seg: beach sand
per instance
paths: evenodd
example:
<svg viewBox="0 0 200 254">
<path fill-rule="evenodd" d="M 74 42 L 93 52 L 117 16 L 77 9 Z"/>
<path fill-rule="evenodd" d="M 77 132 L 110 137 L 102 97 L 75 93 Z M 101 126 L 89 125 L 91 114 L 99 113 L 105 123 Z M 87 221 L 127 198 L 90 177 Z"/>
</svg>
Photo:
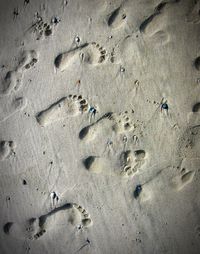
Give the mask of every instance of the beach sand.
<svg viewBox="0 0 200 254">
<path fill-rule="evenodd" d="M 0 66 L 1 70 L 0 97 L 0 254 L 76 254 L 200 254 L 200 192 L 199 188 L 200 176 L 200 31 L 200 0 L 126 0 L 41 0 L 0 0 Z"/>
</svg>

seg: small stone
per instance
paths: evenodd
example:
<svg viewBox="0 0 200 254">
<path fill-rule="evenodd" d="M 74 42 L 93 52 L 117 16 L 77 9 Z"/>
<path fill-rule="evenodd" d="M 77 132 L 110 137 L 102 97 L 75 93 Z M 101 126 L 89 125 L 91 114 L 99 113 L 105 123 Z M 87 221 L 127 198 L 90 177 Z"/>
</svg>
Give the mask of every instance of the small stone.
<svg viewBox="0 0 200 254">
<path fill-rule="evenodd" d="M 123 72 L 125 72 L 125 68 L 124 67 L 120 67 L 120 71 Z"/>
<path fill-rule="evenodd" d="M 23 179 L 23 185 L 27 185 L 27 183 L 25 179 Z"/>
<path fill-rule="evenodd" d="M 80 39 L 77 35 L 75 38 L 75 42 L 78 43 L 80 42 Z"/>
</svg>

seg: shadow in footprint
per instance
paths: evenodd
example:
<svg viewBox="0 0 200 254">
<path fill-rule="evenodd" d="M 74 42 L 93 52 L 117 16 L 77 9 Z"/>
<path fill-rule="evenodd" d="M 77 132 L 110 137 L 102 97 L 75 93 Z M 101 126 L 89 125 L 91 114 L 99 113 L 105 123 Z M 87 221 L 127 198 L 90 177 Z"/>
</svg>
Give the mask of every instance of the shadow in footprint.
<svg viewBox="0 0 200 254">
<path fill-rule="evenodd" d="M 192 112 L 196 113 L 194 112 L 199 112 L 200 108 L 200 102 L 197 103 L 193 106 L 192 111 Z"/>
<path fill-rule="evenodd" d="M 107 119 L 105 118 L 110 119 L 112 117 L 113 113 L 114 112 L 109 112 L 105 114 L 101 117 L 95 122 L 83 128 L 79 133 L 79 139 L 83 140 L 88 134 L 90 130 L 90 128 L 94 126 L 104 119 Z"/>
<path fill-rule="evenodd" d="M 139 28 L 140 32 L 143 33 L 144 33 L 146 28 L 151 22 L 154 18 L 154 17 L 158 15 L 158 13 L 154 14 L 153 14 L 145 20 L 143 21 Z"/>
<path fill-rule="evenodd" d="M 90 127 L 91 126 L 87 126 L 85 127 L 80 131 L 79 135 L 79 139 L 81 139 L 81 140 L 85 138 L 89 131 Z"/>
<path fill-rule="evenodd" d="M 121 6 L 119 7 L 112 12 L 109 17 L 107 22 L 108 26 L 113 28 L 117 28 L 123 24 L 123 22 L 127 17 L 125 13 L 124 14 L 123 10 Z"/>
<path fill-rule="evenodd" d="M 89 170 L 94 162 L 96 157 L 94 156 L 90 156 L 84 160 L 83 159 L 83 163 L 86 169 Z"/>
<path fill-rule="evenodd" d="M 10 229 L 13 224 L 12 222 L 10 222 L 6 223 L 3 227 L 3 230 L 5 234 L 9 234 Z"/>
</svg>

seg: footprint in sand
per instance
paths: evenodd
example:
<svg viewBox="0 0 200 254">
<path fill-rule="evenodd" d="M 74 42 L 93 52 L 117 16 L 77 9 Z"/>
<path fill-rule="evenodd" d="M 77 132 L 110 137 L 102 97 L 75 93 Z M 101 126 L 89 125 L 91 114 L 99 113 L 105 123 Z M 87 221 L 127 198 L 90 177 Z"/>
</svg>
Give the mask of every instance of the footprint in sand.
<svg viewBox="0 0 200 254">
<path fill-rule="evenodd" d="M 192 182 L 193 179 L 195 174 L 195 171 L 189 171 L 185 172 L 185 170 L 182 170 L 180 173 L 180 175 L 174 178 L 172 182 L 173 182 L 174 188 L 178 191 L 182 190 L 185 186 Z"/>
<path fill-rule="evenodd" d="M 142 22 L 139 29 L 142 34 L 143 34 L 145 39 L 149 40 L 154 43 L 158 43 L 163 45 L 167 44 L 170 40 L 170 36 L 169 35 L 165 30 L 167 30 L 165 28 L 166 20 L 165 22 L 166 16 L 162 12 L 165 6 L 165 4 L 159 4 L 155 9 L 154 13 L 147 18 L 147 19 Z"/>
<path fill-rule="evenodd" d="M 107 175 L 132 176 L 142 167 L 145 161 L 146 153 L 143 149 L 139 150 L 127 149 L 127 135 L 135 130 L 135 125 L 132 120 L 132 114 L 126 111 L 118 114 L 110 112 L 105 114 L 94 123 L 84 128 L 80 131 L 79 136 L 80 140 L 87 142 L 90 142 L 100 135 L 103 139 L 112 137 L 112 141 L 108 142 L 105 149 L 103 153 L 99 151 L 94 151 L 102 155 L 91 155 L 87 157 L 83 160 L 83 164 L 86 169 L 91 172 L 98 173 L 102 172 Z M 134 139 L 133 141 L 132 137 L 129 145 L 135 146 Z"/>
<path fill-rule="evenodd" d="M 105 161 L 101 161 L 103 160 L 99 157 L 97 156 L 91 156 L 87 157 L 87 158 L 83 160 L 84 167 L 89 171 L 95 173 L 101 173 L 104 167 L 106 167 L 106 165 Z"/>
<path fill-rule="evenodd" d="M 83 160 L 83 164 L 86 170 L 87 169 L 89 172 L 94 173 L 102 173 L 105 175 L 117 176 L 124 177 L 130 177 L 135 175 L 142 167 L 145 162 L 146 154 L 144 150 L 138 150 L 134 151 L 128 150 L 126 151 L 121 152 L 117 152 L 113 155 L 112 159 L 110 156 L 103 155 L 105 156 L 90 156 Z"/>
<path fill-rule="evenodd" d="M 45 126 L 59 120 L 69 117 L 73 117 L 85 112 L 87 112 L 89 107 L 87 100 L 85 99 L 80 95 L 69 95 L 69 96 L 61 98 L 60 100 L 56 102 L 51 105 L 46 109 L 40 112 L 36 117 L 36 118 L 38 122 L 41 126 Z"/>
<path fill-rule="evenodd" d="M 37 15 L 36 18 L 35 23 L 28 29 L 36 35 L 36 40 L 38 40 L 49 37 L 50 36 L 53 34 L 53 30 L 54 26 L 58 24 L 60 21 L 59 19 L 55 19 L 55 18 L 51 20 L 51 23 L 47 22 L 45 22 L 41 16 Z"/>
<path fill-rule="evenodd" d="M 200 102 L 198 102 L 194 104 L 192 108 L 192 112 L 195 113 L 196 113 L 200 112 Z"/>
<path fill-rule="evenodd" d="M 188 13 L 186 17 L 186 20 L 188 23 L 199 24 L 200 20 L 199 9 L 200 11 L 200 1 L 198 0 L 196 1 L 192 1 L 194 2 L 192 7 Z"/>
<path fill-rule="evenodd" d="M 200 225 L 197 225 L 195 228 L 195 230 L 197 237 L 200 237 Z"/>
<path fill-rule="evenodd" d="M 126 132 L 127 131 L 133 131 L 135 127 L 135 125 L 131 119 L 131 115 L 132 114 L 127 111 L 125 111 L 125 112 L 117 114 L 118 113 L 109 112 L 105 114 L 95 122 L 90 125 L 87 126 L 82 129 L 79 134 L 79 138 L 82 140 L 86 140 L 90 141 L 94 139 L 100 132 L 102 136 L 107 135 L 109 136 L 113 131 L 116 134 L 121 134 Z"/>
<path fill-rule="evenodd" d="M 2 122 L 6 120 L 18 112 L 23 110 L 26 106 L 27 105 L 27 101 L 26 99 L 22 97 L 14 99 L 10 101 L 8 101 L 7 97 L 3 97 L 5 98 L 0 98 L 0 122 Z"/>
<path fill-rule="evenodd" d="M 199 71 L 200 69 L 200 56 L 198 56 L 194 61 L 194 67 L 197 68 L 195 69 Z"/>
<path fill-rule="evenodd" d="M 142 204 L 146 203 L 147 201 L 147 203 L 153 199 L 155 194 L 154 192 L 156 188 L 156 187 L 151 184 L 152 183 L 149 183 L 142 185 L 142 190 L 138 198 L 139 202 Z"/>
<path fill-rule="evenodd" d="M 57 70 L 62 71 L 66 70 L 70 64 L 71 64 L 79 60 L 80 61 L 89 64 L 96 66 L 94 65 L 104 64 L 107 58 L 107 52 L 102 46 L 95 42 L 91 42 L 93 43 L 86 43 L 83 45 L 72 50 L 63 53 L 58 55 L 55 60 L 54 63 Z"/>
<path fill-rule="evenodd" d="M 134 174 L 138 172 L 138 170 L 142 167 L 145 162 L 146 152 L 143 150 L 137 150 L 133 152 L 129 150 L 124 152 L 121 155 L 121 169 L 122 167 L 121 175 L 124 176 L 133 176 Z"/>
<path fill-rule="evenodd" d="M 199 122 L 197 125 L 189 127 L 183 132 L 178 141 L 177 152 L 178 153 L 180 158 L 197 158 L 199 157 L 200 143 L 200 127 Z M 197 113 L 192 113 L 195 114 L 199 114 Z"/>
<path fill-rule="evenodd" d="M 90 156 L 83 160 L 83 164 L 84 166 L 89 172 L 94 173 L 102 173 L 106 175 L 125 177 L 130 177 L 135 175 L 142 167 L 145 162 L 146 154 L 144 150 L 138 150 L 134 151 L 128 150 L 127 151 L 119 152 L 118 151 L 112 156 L 114 157 L 106 156 Z"/>
<path fill-rule="evenodd" d="M 8 222 L 3 226 L 4 233 L 15 238 L 19 239 L 36 240 L 42 236 L 46 233 L 56 233 L 57 229 L 61 227 L 65 227 L 69 233 L 73 233 L 74 231 L 86 228 L 92 225 L 92 221 L 87 211 L 79 205 L 75 203 L 68 203 L 56 208 L 48 213 L 37 218 L 32 218 L 27 221 L 23 223 L 18 223 Z"/>
<path fill-rule="evenodd" d="M 127 20 L 127 17 L 124 7 L 121 5 L 113 11 L 108 15 L 107 21 L 107 25 L 113 29 L 116 29 L 121 27 L 125 24 Z"/>
<path fill-rule="evenodd" d="M 187 130 L 184 135 L 185 135 L 189 136 L 188 135 L 192 136 L 193 135 L 197 135 L 200 125 L 200 104 L 199 100 L 194 99 L 196 100 L 194 101 L 193 102 L 191 106 L 191 110 L 187 115 L 187 120 L 190 127 Z M 197 93 L 198 95 L 198 90 Z M 194 131 L 191 130 L 196 130 Z"/>
<path fill-rule="evenodd" d="M 0 95 L 8 95 L 13 91 L 17 91 L 21 85 L 23 76 L 25 71 L 31 68 L 37 63 L 38 59 L 38 57 L 36 51 L 32 50 L 28 50 L 30 51 L 24 51 L 20 57 L 19 63 L 15 69 L 16 70 L 8 71 L 3 80 L 0 89 Z"/>
<path fill-rule="evenodd" d="M 12 141 L 1 141 L 0 144 L 0 161 L 3 161 L 8 158 L 12 155 L 15 154 L 15 151 L 14 151 L 16 147 L 15 143 Z"/>
<path fill-rule="evenodd" d="M 193 158 L 187 159 L 187 158 L 183 160 L 181 164 L 180 170 L 177 176 L 175 176 L 172 180 L 172 186 L 173 186 L 175 190 L 179 191 L 182 190 L 182 189 L 193 181 L 197 168 L 198 170 L 199 164 L 200 159 L 198 158 Z"/>
</svg>

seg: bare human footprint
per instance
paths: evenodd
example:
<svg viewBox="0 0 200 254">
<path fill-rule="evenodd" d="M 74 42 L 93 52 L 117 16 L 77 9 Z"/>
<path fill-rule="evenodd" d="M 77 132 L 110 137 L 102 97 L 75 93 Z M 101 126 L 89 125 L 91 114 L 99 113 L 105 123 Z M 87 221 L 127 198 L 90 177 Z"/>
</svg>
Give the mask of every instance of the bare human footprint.
<svg viewBox="0 0 200 254">
<path fill-rule="evenodd" d="M 102 46 L 95 42 L 91 42 L 93 43 L 89 43 L 87 47 L 81 52 L 81 61 L 85 62 L 85 63 L 93 65 L 97 65 L 101 64 L 105 62 L 107 57 L 107 52 Z"/>
<path fill-rule="evenodd" d="M 102 64 L 106 59 L 106 55 L 107 53 L 105 49 L 97 43 L 95 42 L 91 42 L 93 43 L 86 43 L 81 46 L 69 51 L 63 53 L 58 55 L 55 59 L 54 64 L 57 70 L 61 71 L 61 72 L 67 69 L 69 65 L 76 61 L 80 60 L 80 61 L 88 64 L 95 65 Z"/>
<path fill-rule="evenodd" d="M 200 102 L 198 102 L 194 104 L 192 108 L 192 112 L 195 113 L 199 113 L 200 111 Z"/>
<path fill-rule="evenodd" d="M 0 144 L 0 161 L 2 161 L 8 158 L 13 154 L 15 154 L 15 151 L 14 150 L 16 147 L 15 143 L 12 141 L 1 141 Z"/>
<path fill-rule="evenodd" d="M 67 69 L 69 65 L 73 63 L 74 61 L 78 60 L 80 56 L 81 50 L 88 46 L 88 43 L 85 43 L 85 44 L 81 46 L 76 48 L 60 54 L 55 58 L 54 64 L 57 70 L 61 71 L 61 72 Z"/>
<path fill-rule="evenodd" d="M 194 66 L 198 72 L 200 69 L 200 56 L 199 56 L 195 58 L 194 62 Z"/>
<path fill-rule="evenodd" d="M 79 138 L 82 140 L 86 140 L 90 141 L 92 140 L 101 132 L 102 135 L 110 135 L 112 131 L 116 134 L 121 134 L 126 132 L 127 131 L 133 131 L 135 127 L 135 125 L 131 119 L 131 115 L 128 111 L 124 111 L 126 112 L 118 113 L 108 112 L 101 117 L 95 122 L 92 124 L 85 127 L 81 130 L 79 134 Z"/>
<path fill-rule="evenodd" d="M 101 173 L 109 167 L 108 160 L 107 162 L 104 158 L 97 156 L 91 156 L 87 157 L 87 158 L 83 160 L 83 164 L 84 166 L 89 172 L 94 173 Z"/>
<path fill-rule="evenodd" d="M 81 95 L 70 95 L 66 97 L 64 97 L 51 105 L 51 106 L 44 110 L 39 113 L 36 117 L 36 118 L 38 122 L 41 126 L 45 126 L 59 120 L 69 117 L 73 117 L 78 115 L 87 111 L 89 107 L 88 103 L 86 99 L 83 99 Z"/>
<path fill-rule="evenodd" d="M 110 14 L 108 16 L 107 22 L 108 26 L 114 29 L 120 28 L 121 27 L 126 23 L 127 17 L 123 6 L 121 5 Z"/>
<path fill-rule="evenodd" d="M 186 171 L 184 167 L 182 170 L 181 168 L 181 171 L 179 175 L 172 179 L 172 184 L 174 188 L 178 191 L 182 190 L 182 189 L 190 183 L 191 183 L 194 177 L 195 173 L 195 171 Z"/>
<path fill-rule="evenodd" d="M 9 102 L 7 98 L 1 98 L 0 101 L 0 122 L 2 122 L 6 120 L 18 112 L 23 110 L 26 106 L 27 104 L 27 100 L 25 98 L 19 97 L 21 98 L 17 98 L 10 101 Z"/>
<path fill-rule="evenodd" d="M 200 1 L 198 0 L 196 1 L 194 1 L 194 3 L 192 7 L 188 13 L 186 17 L 186 21 L 190 23 L 197 24 L 200 22 L 200 17 L 199 13 L 200 7 Z"/>
<path fill-rule="evenodd" d="M 19 223 L 8 222 L 4 225 L 3 230 L 4 228 L 4 233 L 14 238 L 21 239 L 32 240 L 36 240 L 42 236 L 47 232 L 56 233 L 57 228 L 63 227 L 67 228 L 68 232 L 72 234 L 74 230 L 82 230 L 92 225 L 92 221 L 88 212 L 84 208 L 79 205 L 75 203 L 68 203 L 56 208 L 48 213 L 37 218 L 32 218 L 25 222 Z"/>
<path fill-rule="evenodd" d="M 26 70 L 32 67 L 37 63 L 38 59 L 38 57 L 36 51 L 32 50 L 28 50 L 30 51 L 24 51 L 20 57 L 19 63 L 15 69 L 16 70 L 8 71 L 7 73 L 3 81 L 2 80 L 2 85 L 0 89 L 0 95 L 8 95 L 13 91 L 14 91 L 18 90 L 21 84 L 21 81 L 23 77 L 25 70 Z"/>
<path fill-rule="evenodd" d="M 146 39 L 150 39 L 151 41 L 155 43 L 159 43 L 163 45 L 169 42 L 170 38 L 168 33 L 165 31 L 164 30 L 165 21 L 165 17 L 163 13 L 161 13 L 161 11 L 165 6 L 165 4 L 160 4 L 155 8 L 155 12 L 151 15 L 145 20 L 144 20 L 140 26 L 140 32 L 144 34 L 146 37 Z"/>
</svg>

